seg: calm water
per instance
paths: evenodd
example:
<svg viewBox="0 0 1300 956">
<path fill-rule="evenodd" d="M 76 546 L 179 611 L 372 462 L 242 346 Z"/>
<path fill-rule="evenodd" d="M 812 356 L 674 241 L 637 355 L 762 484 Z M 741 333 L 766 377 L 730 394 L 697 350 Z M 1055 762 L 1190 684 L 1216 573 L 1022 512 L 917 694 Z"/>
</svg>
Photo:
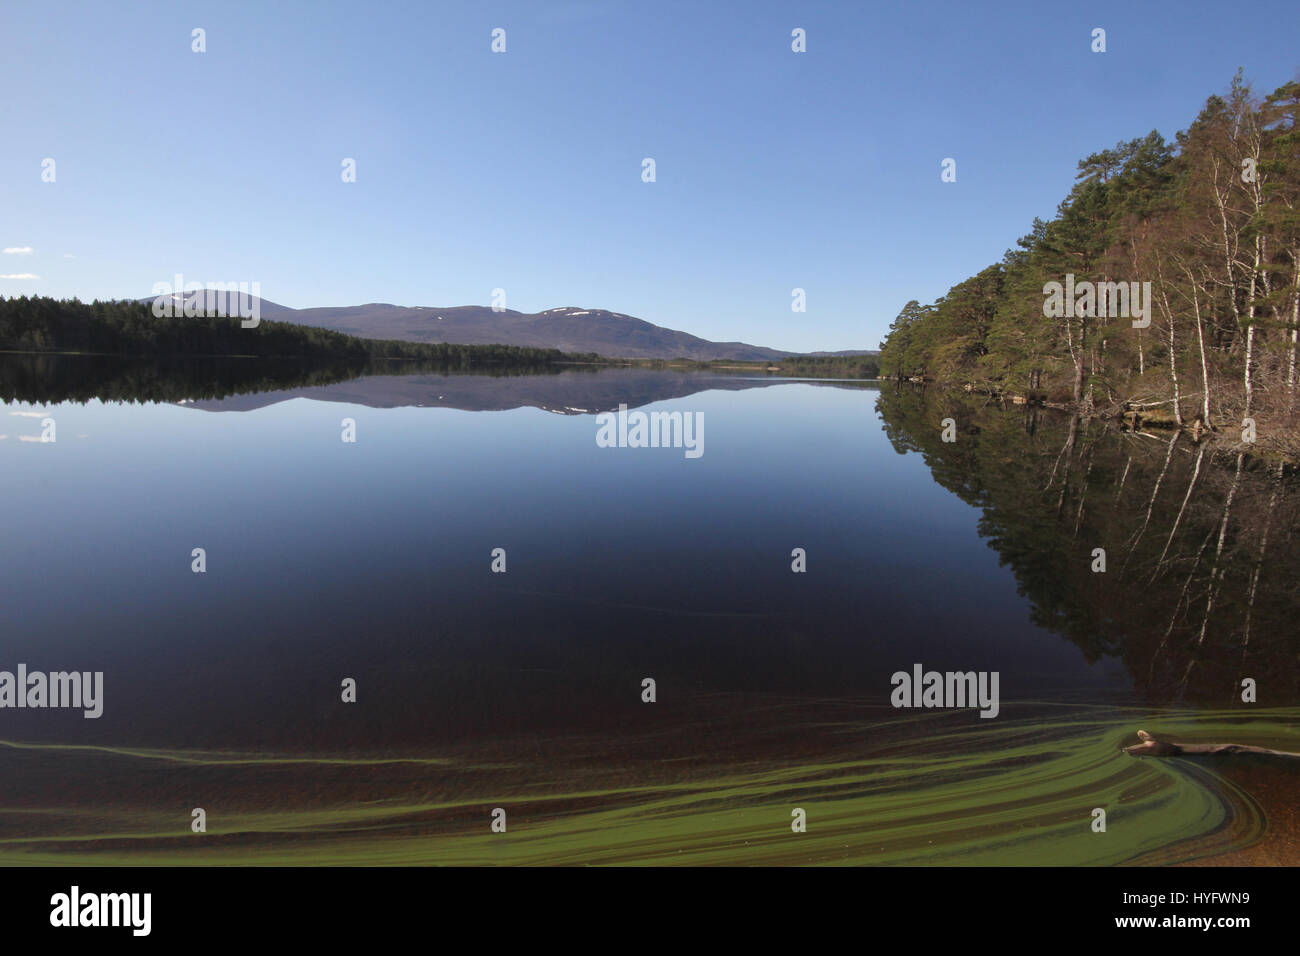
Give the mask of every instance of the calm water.
<svg viewBox="0 0 1300 956">
<path fill-rule="evenodd" d="M 935 483 L 920 456 L 899 456 L 880 427 L 874 388 L 786 383 L 737 391 L 709 390 L 643 407 L 703 415 L 704 455 L 692 461 L 678 448 L 598 448 L 593 414 L 558 415 L 532 407 L 487 412 L 425 407 L 380 408 L 296 398 L 245 411 L 165 405 L 10 405 L 0 454 L 10 507 L 0 570 L 0 602 L 6 609 L 5 663 L 47 670 L 103 670 L 107 684 L 105 716 L 95 722 L 53 713 L 7 713 L 11 733 L 89 741 L 277 746 L 436 739 L 486 732 L 579 730 L 639 716 L 641 679 L 655 677 L 662 706 L 705 691 L 738 691 L 886 699 L 890 674 L 918 662 L 940 670 L 999 670 L 1007 698 L 1083 688 L 1127 695 L 1131 683 L 1119 666 L 1088 663 L 1078 649 L 1032 623 L 1012 573 L 976 533 L 980 514 Z M 351 711 L 335 706 L 341 677 L 357 679 L 361 705 Z M 56 444 L 25 441 L 48 415 L 58 423 Z M 191 549 L 206 548 L 207 573 L 191 572 Z M 791 550 L 806 549 L 808 572 L 793 574 Z M 508 572 L 492 574 L 490 554 L 504 547 Z M 356 419 L 357 443 L 342 442 L 340 422 Z M 569 404 L 590 406 L 580 378 Z"/>
<path fill-rule="evenodd" d="M 1067 417 L 864 386 L 605 370 L 501 379 L 461 376 L 377 377 L 186 403 L 10 403 L 0 407 L 0 472 L 7 504 L 0 562 L 0 669 L 104 671 L 105 713 L 96 721 L 68 711 L 0 710 L 4 741 L 295 755 L 495 752 L 510 740 L 515 777 L 535 781 L 558 773 L 551 758 L 525 756 L 602 739 L 605 754 L 652 748 L 657 763 L 704 759 L 715 744 L 737 762 L 795 759 L 819 749 L 813 735 L 785 741 L 713 723 L 735 700 L 801 708 L 803 728 L 846 706 L 881 728 L 901 714 L 889 708 L 890 675 L 920 662 L 928 670 L 999 671 L 1002 707 L 1067 701 L 1086 707 L 1232 708 L 1241 666 L 1266 683 L 1269 707 L 1295 707 L 1294 494 L 1260 467 L 1245 469 L 1226 547 L 1211 566 L 1203 534 L 1217 525 L 1234 462 L 1209 464 L 1174 527 L 1197 452 L 1190 444 L 1081 426 L 1074 438 Z M 598 448 L 595 412 L 619 405 L 703 415 L 703 456 L 688 460 L 680 448 Z M 1273 541 L 1252 597 L 1247 590 L 1265 520 Z M 34 833 L 31 820 L 0 817 L 0 835 Z M 1199 593 L 1218 579 L 1219 591 L 1205 628 Z M 939 420 L 953 414 L 961 426 L 957 442 L 941 442 Z M 994 724 L 968 710 L 951 718 L 973 732 Z M 1088 568 L 1096 546 L 1109 549 L 1106 575 Z M 340 702 L 342 679 L 357 680 L 358 703 Z M 643 678 L 658 682 L 654 708 L 640 701 Z M 206 549 L 206 573 L 191 572 L 192 548 Z M 806 549 L 807 573 L 791 572 L 793 548 Z M 57 442 L 39 442 L 44 418 L 56 420 Z M 491 572 L 494 548 L 506 549 L 507 573 Z M 343 418 L 356 420 L 356 443 L 340 440 Z M 88 800 L 95 782 L 68 785 Z"/>
</svg>

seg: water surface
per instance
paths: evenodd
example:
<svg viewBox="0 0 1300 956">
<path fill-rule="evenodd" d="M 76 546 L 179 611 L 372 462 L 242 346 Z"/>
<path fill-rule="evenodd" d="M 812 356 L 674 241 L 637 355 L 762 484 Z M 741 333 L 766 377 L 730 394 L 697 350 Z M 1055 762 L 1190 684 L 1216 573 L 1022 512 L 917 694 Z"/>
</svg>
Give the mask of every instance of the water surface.
<svg viewBox="0 0 1300 956">
<path fill-rule="evenodd" d="M 440 374 L 364 377 L 214 398 L 218 389 L 151 403 L 12 401 L 0 408 L 6 546 L 0 554 L 1 668 L 104 671 L 107 701 L 100 720 L 60 711 L 0 710 L 0 767 L 0 857 L 10 862 L 58 860 L 285 862 L 672 862 L 841 862 L 1108 862 L 1191 859 L 1268 840 L 1267 813 L 1214 761 L 1134 761 L 1116 751 L 1144 721 L 1164 719 L 1178 737 L 1295 744 L 1294 491 L 1262 464 L 1243 469 L 1224 549 L 1200 546 L 1218 527 L 1234 460 L 1209 461 L 1178 518 L 1197 449 L 1047 413 L 865 386 L 622 369 L 501 378 Z M 999 671 L 1003 712 L 894 710 L 889 677 L 917 662 L 932 670 Z M 679 448 L 598 448 L 595 413 L 618 406 L 703 415 L 705 454 L 689 460 Z M 1144 822 L 1090 841 L 1089 809 L 1105 805 Z M 510 844 L 491 844 L 487 812 L 511 806 Z M 1239 701 L 1238 677 L 1249 672 L 1267 688 L 1256 711 Z M 790 833 L 790 807 L 819 806 L 809 834 Z M 189 833 L 190 807 L 219 807 L 205 836 Z M 941 418 L 960 418 L 958 442 L 941 442 Z M 1093 547 L 1108 549 L 1108 572 L 1089 571 Z M 342 679 L 356 679 L 357 703 L 340 701 Z M 791 572 L 792 549 L 807 551 L 807 573 Z M 206 573 L 191 572 L 192 548 L 206 549 Z M 39 442 L 44 419 L 57 422 L 57 442 Z M 507 573 L 491 572 L 495 548 L 507 552 Z M 343 419 L 355 420 L 357 442 L 341 441 Z M 656 681 L 656 703 L 641 701 L 644 678 Z M 1274 549 L 1255 561 L 1265 525 Z"/>
</svg>

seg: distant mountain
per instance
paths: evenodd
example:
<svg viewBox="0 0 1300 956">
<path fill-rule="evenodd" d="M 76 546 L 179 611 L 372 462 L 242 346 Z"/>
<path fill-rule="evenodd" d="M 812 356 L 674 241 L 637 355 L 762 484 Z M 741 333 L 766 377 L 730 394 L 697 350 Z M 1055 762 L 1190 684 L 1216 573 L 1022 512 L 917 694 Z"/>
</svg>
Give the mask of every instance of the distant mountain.
<svg viewBox="0 0 1300 956">
<path fill-rule="evenodd" d="M 628 315 L 605 310 L 562 307 L 531 314 L 510 310 L 498 312 L 484 306 L 463 306 L 446 308 L 406 307 L 385 303 L 296 310 L 262 299 L 260 317 L 327 329 L 361 337 L 432 343 L 475 344 L 499 344 L 560 349 L 567 352 L 593 352 L 612 358 L 768 361 L 799 354 L 737 342 L 714 342 L 656 325 Z M 224 293 L 216 293 L 213 301 L 229 315 L 234 307 Z M 817 352 L 818 356 L 873 354 L 868 352 Z"/>
<path fill-rule="evenodd" d="M 204 290 L 184 294 L 174 293 L 167 297 L 172 300 L 173 309 L 179 310 L 198 298 L 200 308 L 224 315 L 236 315 L 242 304 L 246 311 L 255 302 L 260 304 L 260 318 L 279 321 L 294 321 L 291 317 L 297 310 L 251 295 L 242 299 L 238 293 L 215 290 Z M 134 301 L 152 303 L 158 296 L 148 296 Z"/>
<path fill-rule="evenodd" d="M 715 343 L 686 333 L 664 328 L 628 315 L 603 310 L 563 307 L 532 314 L 509 310 L 498 312 L 483 306 L 440 308 L 404 307 L 379 302 L 354 307 L 303 309 L 281 319 L 371 338 L 466 344 L 499 344 L 553 348 L 568 352 L 594 352 L 607 357 L 767 360 L 792 354 L 737 342 Z"/>
<path fill-rule="evenodd" d="M 877 356 L 880 354 L 879 350 L 842 350 L 838 351 L 817 351 L 804 354 L 810 357 L 844 357 Z"/>
</svg>

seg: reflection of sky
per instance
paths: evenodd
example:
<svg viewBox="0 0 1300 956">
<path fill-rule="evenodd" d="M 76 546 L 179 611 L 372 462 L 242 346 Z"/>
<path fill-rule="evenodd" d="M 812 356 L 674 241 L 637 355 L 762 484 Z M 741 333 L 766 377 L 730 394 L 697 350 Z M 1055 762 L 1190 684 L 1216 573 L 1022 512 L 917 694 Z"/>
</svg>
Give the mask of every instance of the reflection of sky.
<svg viewBox="0 0 1300 956">
<path fill-rule="evenodd" d="M 975 532 L 977 512 L 934 484 L 920 456 L 894 453 L 874 413 L 875 391 L 786 384 L 741 392 L 711 391 L 646 407 L 704 415 L 704 456 L 688 461 L 680 449 L 597 448 L 595 416 L 561 416 L 530 408 L 495 413 L 422 408 L 379 409 L 298 399 L 250 412 L 213 413 L 171 405 L 64 405 L 39 413 L 57 420 L 57 444 L 0 443 L 6 548 L 0 551 L 0 597 L 5 629 L 0 668 L 24 660 L 34 668 L 127 669 L 144 688 L 155 678 L 193 688 L 239 661 L 254 662 L 267 682 L 321 654 L 400 668 L 411 656 L 471 658 L 482 640 L 590 642 L 604 653 L 651 624 L 707 646 L 714 621 L 757 631 L 750 657 L 709 661 L 724 682 L 740 668 L 778 666 L 784 632 L 812 635 L 798 653 L 824 657 L 826 678 L 873 686 L 915 661 L 943 669 L 1014 669 L 1070 680 L 1083 671 L 1078 652 L 1031 626 L 1010 574 Z M 508 575 L 488 574 L 491 549 L 507 548 Z M 807 550 L 808 574 L 790 573 L 790 551 Z M 190 573 L 191 549 L 206 548 L 207 574 Z M 339 440 L 344 417 L 357 420 L 357 444 Z"/>
</svg>

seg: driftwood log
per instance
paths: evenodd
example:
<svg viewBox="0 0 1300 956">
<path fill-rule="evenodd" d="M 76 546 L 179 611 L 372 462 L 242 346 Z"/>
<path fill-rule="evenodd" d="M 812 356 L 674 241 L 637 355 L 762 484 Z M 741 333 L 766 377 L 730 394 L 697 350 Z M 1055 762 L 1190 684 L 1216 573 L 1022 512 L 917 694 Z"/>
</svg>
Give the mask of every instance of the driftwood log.
<svg viewBox="0 0 1300 956">
<path fill-rule="evenodd" d="M 1198 744 L 1180 744 L 1159 740 L 1142 729 L 1136 733 L 1142 743 L 1122 749 L 1128 754 L 1135 757 L 1147 756 L 1164 757 L 1206 754 L 1248 754 L 1300 758 L 1300 754 L 1232 743 Z"/>
</svg>

